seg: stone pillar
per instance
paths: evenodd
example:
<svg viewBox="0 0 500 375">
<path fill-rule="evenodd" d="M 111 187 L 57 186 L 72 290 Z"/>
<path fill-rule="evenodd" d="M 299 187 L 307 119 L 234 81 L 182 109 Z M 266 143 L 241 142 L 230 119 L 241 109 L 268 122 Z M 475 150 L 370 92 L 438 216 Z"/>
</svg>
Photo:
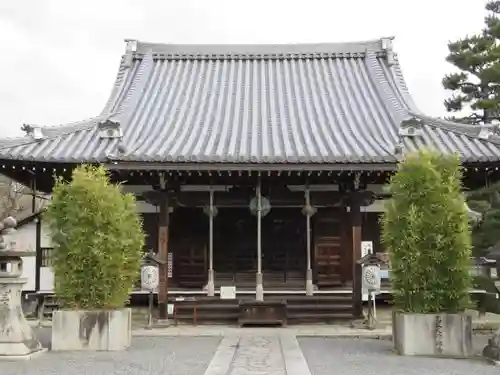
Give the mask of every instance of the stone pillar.
<svg viewBox="0 0 500 375">
<path fill-rule="evenodd" d="M 314 294 L 314 289 L 312 273 L 311 258 L 311 217 L 316 213 L 316 209 L 311 205 L 310 200 L 310 194 L 309 187 L 307 187 L 305 193 L 305 205 L 302 210 L 302 214 L 306 216 L 306 259 L 307 263 L 306 276 L 306 295 L 311 296 Z"/>
<path fill-rule="evenodd" d="M 31 251 L 16 249 L 15 243 L 12 238 L 12 234 L 15 232 L 16 220 L 10 217 L 0 223 L 0 359 L 26 359 L 37 353 L 41 353 L 44 349 L 34 335 L 23 314 L 21 301 L 22 289 L 27 280 L 19 277 L 22 275 L 22 257 L 36 255 Z"/>
</svg>

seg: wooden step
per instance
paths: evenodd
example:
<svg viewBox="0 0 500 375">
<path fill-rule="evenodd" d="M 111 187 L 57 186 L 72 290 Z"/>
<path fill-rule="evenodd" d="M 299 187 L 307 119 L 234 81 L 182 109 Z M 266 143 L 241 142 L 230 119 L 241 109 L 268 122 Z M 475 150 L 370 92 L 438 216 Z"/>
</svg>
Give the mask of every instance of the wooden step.
<svg viewBox="0 0 500 375">
<path fill-rule="evenodd" d="M 267 301 L 287 301 L 287 306 L 286 313 L 291 322 L 297 323 L 302 321 L 313 322 L 344 320 L 352 319 L 352 294 L 346 294 L 344 295 L 318 295 L 314 296 L 294 295 L 269 296 L 264 299 Z M 196 311 L 196 323 L 201 322 L 214 321 L 235 322 L 239 316 L 239 305 L 240 301 L 249 301 L 254 300 L 255 296 L 251 295 L 232 300 L 221 300 L 217 297 L 211 297 L 203 296 L 193 301 L 181 301 L 177 303 L 176 310 L 176 319 L 182 321 L 195 323 L 195 309 Z"/>
<path fill-rule="evenodd" d="M 299 303 L 323 303 L 346 302 L 352 302 L 352 294 L 341 294 L 339 295 L 314 295 L 314 296 L 296 295 L 270 296 L 265 299 L 286 299 L 288 304 Z"/>
<path fill-rule="evenodd" d="M 209 320 L 213 321 L 222 320 L 237 320 L 239 316 L 239 311 L 233 312 L 203 312 L 197 312 L 197 322 Z M 174 318 L 178 320 L 194 321 L 194 315 L 189 313 L 177 313 Z"/>
<path fill-rule="evenodd" d="M 236 310 L 238 309 L 238 305 L 226 305 L 212 304 L 195 303 L 191 304 L 181 304 L 176 306 L 176 310 L 178 311 L 192 309 L 196 308 L 198 311 L 205 310 Z"/>
<path fill-rule="evenodd" d="M 302 312 L 304 313 L 288 314 L 288 320 L 293 322 L 306 321 L 320 321 L 329 320 L 327 321 L 344 320 L 342 321 L 353 319 L 353 313 L 332 312 L 324 313 L 316 313 Z"/>
<path fill-rule="evenodd" d="M 306 310 L 326 310 L 335 311 L 344 310 L 348 310 L 352 309 L 352 304 L 294 304 L 287 304 L 287 308 L 289 311 Z"/>
</svg>

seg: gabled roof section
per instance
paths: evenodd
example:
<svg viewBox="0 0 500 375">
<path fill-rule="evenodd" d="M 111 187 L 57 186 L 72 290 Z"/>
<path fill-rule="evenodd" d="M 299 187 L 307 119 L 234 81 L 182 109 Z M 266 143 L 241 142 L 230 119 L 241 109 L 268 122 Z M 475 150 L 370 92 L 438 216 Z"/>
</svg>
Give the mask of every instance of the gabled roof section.
<svg viewBox="0 0 500 375">
<path fill-rule="evenodd" d="M 109 99 L 100 115 L 92 119 L 62 126 L 36 129 L 28 125 L 27 137 L 0 141 L 0 159 L 72 162 L 160 163 L 164 165 L 183 164 L 286 164 L 290 165 L 323 164 L 337 165 L 395 163 L 403 152 L 428 146 L 445 153 L 459 152 L 465 162 L 500 161 L 500 140 L 493 126 L 469 126 L 431 118 L 420 112 L 409 94 L 396 56 L 392 49 L 392 37 L 354 43 L 276 45 L 184 45 L 151 43 L 129 40 Z M 415 133 L 403 129 L 412 120 L 419 131 Z"/>
</svg>

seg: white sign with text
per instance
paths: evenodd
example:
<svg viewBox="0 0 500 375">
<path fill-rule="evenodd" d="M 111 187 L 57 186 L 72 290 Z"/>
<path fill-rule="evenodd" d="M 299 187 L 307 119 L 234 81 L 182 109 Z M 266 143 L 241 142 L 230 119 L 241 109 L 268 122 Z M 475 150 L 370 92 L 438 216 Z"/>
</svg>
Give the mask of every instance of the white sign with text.
<svg viewBox="0 0 500 375">
<path fill-rule="evenodd" d="M 371 241 L 362 241 L 361 244 L 361 257 L 363 257 L 369 254 L 372 254 L 373 252 L 373 242 Z"/>
</svg>

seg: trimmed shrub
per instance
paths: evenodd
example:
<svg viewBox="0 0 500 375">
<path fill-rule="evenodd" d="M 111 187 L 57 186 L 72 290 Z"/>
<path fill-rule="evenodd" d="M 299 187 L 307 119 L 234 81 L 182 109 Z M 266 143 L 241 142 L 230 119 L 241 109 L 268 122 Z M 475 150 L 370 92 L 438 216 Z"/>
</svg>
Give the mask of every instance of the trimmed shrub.
<svg viewBox="0 0 500 375">
<path fill-rule="evenodd" d="M 436 153 L 423 151 L 409 155 L 399 164 L 397 173 L 391 178 L 390 187 L 392 199 L 388 201 L 382 220 L 382 240 L 389 254 L 391 263 L 391 278 L 395 308 L 401 311 L 416 313 L 454 313 L 463 311 L 471 305 L 468 291 L 471 286 L 471 279 L 468 268 L 471 255 L 471 238 L 464 196 L 461 190 L 462 170 L 457 156 L 444 156 Z"/>
<path fill-rule="evenodd" d="M 119 186 L 110 183 L 105 167 L 83 166 L 76 168 L 73 172 L 72 181 L 68 183 L 58 178 L 53 191 L 52 203 L 45 214 L 49 221 L 54 249 L 53 265 L 55 282 L 55 292 L 63 307 L 67 309 L 110 309 L 123 307 L 127 302 L 139 274 L 144 240 L 141 221 L 136 210 L 135 197 L 130 194 L 123 195 Z"/>
</svg>

